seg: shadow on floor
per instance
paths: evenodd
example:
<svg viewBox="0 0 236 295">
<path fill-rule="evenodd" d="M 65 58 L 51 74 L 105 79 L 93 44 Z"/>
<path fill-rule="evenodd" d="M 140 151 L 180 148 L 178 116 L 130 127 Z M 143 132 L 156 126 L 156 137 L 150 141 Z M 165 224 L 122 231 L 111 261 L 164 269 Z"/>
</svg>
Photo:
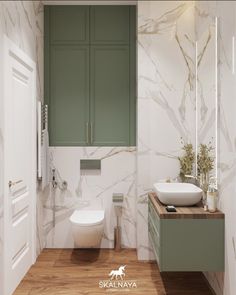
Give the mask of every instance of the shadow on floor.
<svg viewBox="0 0 236 295">
<path fill-rule="evenodd" d="M 84 265 L 91 264 L 92 262 L 96 262 L 99 258 L 100 253 L 100 249 L 73 249 L 71 253 L 71 263 L 81 265 L 81 266 Z"/>
<path fill-rule="evenodd" d="M 200 272 L 161 272 L 160 274 L 158 267 L 154 264 L 152 267 L 151 276 L 159 295 L 213 295 L 213 294 L 208 284 L 205 279 L 203 274 Z M 156 274 L 159 273 L 159 275 Z"/>
</svg>

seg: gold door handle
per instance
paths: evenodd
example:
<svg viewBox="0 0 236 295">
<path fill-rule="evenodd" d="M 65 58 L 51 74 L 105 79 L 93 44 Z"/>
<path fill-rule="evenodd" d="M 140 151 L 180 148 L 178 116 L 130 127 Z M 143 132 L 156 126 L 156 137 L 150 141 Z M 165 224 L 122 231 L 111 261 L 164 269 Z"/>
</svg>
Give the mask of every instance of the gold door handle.
<svg viewBox="0 0 236 295">
<path fill-rule="evenodd" d="M 23 180 L 13 181 L 10 180 L 8 183 L 9 187 L 10 188 L 15 185 L 20 183 L 24 181 Z"/>
</svg>

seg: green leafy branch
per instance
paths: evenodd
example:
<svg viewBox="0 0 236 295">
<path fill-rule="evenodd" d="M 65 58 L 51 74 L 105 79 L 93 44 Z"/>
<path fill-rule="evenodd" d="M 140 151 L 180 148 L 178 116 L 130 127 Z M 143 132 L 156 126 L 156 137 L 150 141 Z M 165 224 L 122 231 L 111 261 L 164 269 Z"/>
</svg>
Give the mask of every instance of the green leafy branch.
<svg viewBox="0 0 236 295">
<path fill-rule="evenodd" d="M 183 152 L 184 152 L 182 157 L 178 157 L 178 159 L 180 163 L 180 171 L 179 175 L 181 179 L 182 182 L 186 181 L 186 179 L 185 175 L 191 175 L 192 173 L 195 157 L 195 153 L 193 149 L 193 145 L 191 143 L 185 144 L 184 145 L 183 139 L 181 142 L 183 146 L 182 147 Z"/>
<path fill-rule="evenodd" d="M 197 157 L 198 171 L 198 175 L 203 174 L 201 173 L 205 174 L 209 173 L 214 167 L 214 158 L 212 154 L 212 152 L 214 149 L 210 141 L 209 144 L 200 144 L 199 151 Z"/>
<path fill-rule="evenodd" d="M 194 146 L 190 143 L 185 144 L 182 138 L 181 139 L 183 154 L 182 156 L 178 158 L 180 165 L 180 171 L 179 175 L 181 179 L 182 183 L 186 181 L 186 179 L 185 175 L 191 175 L 193 174 L 193 170 L 195 159 L 195 153 L 193 147 Z M 214 149 L 210 141 L 208 144 L 200 144 L 199 149 L 197 156 L 198 175 L 204 174 L 205 175 L 209 173 L 214 167 L 214 157 L 212 153 Z"/>
</svg>

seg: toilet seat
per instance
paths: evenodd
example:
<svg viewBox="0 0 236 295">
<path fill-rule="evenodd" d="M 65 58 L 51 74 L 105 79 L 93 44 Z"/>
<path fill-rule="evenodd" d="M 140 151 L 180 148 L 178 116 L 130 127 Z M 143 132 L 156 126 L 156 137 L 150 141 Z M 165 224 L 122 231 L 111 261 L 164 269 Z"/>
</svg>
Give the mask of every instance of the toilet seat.
<svg viewBox="0 0 236 295">
<path fill-rule="evenodd" d="M 91 226 L 95 225 L 102 224 L 104 219 L 104 211 L 102 210 L 75 210 L 73 214 L 71 215 L 70 219 L 71 223 L 73 223 L 80 226 Z"/>
</svg>

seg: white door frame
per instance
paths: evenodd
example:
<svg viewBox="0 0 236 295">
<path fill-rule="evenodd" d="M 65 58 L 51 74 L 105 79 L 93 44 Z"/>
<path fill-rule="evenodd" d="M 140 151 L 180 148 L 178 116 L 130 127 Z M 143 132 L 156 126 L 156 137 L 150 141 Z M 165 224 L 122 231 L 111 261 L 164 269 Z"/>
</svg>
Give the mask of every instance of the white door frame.
<svg viewBox="0 0 236 295">
<path fill-rule="evenodd" d="M 17 59 L 24 63 L 25 60 L 25 66 L 29 67 L 32 72 L 33 78 L 33 91 L 31 105 L 31 135 L 33 139 L 32 146 L 32 152 L 29 156 L 31 165 L 31 177 L 30 181 L 32 189 L 32 197 L 30 202 L 30 206 L 32 210 L 31 241 L 32 253 L 31 264 L 34 264 L 36 259 L 36 190 L 36 139 L 37 141 L 36 132 L 36 67 L 35 62 L 28 57 L 25 53 L 8 38 L 4 34 L 2 42 L 1 59 L 2 62 L 0 79 L 2 77 L 1 88 L 1 96 L 3 109 L 2 113 L 3 117 L 3 136 L 4 140 L 3 145 L 3 184 L 4 188 L 3 189 L 4 193 L 3 198 L 3 233 L 4 241 L 6 241 L 8 225 L 7 226 L 8 214 L 7 209 L 9 205 L 9 192 L 8 179 L 6 179 L 7 171 L 8 168 L 5 162 L 8 156 L 8 138 L 9 132 L 7 124 L 7 112 L 9 109 L 7 106 L 6 90 L 9 85 L 7 77 L 8 77 L 9 63 L 10 61 L 9 54 L 13 56 Z M 6 293 L 6 282 L 10 280 L 6 273 L 7 261 L 7 255 L 8 245 L 3 241 L 3 291 L 0 290 L 1 294 L 6 295 L 10 295 Z"/>
</svg>

